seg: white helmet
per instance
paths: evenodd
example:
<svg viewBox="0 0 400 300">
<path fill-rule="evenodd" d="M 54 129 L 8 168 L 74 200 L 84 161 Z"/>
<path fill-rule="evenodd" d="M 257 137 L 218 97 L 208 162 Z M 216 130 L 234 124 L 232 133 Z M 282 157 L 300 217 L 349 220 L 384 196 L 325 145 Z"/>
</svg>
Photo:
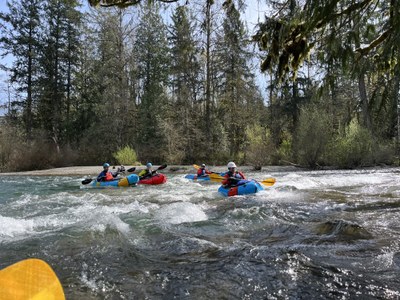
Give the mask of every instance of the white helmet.
<svg viewBox="0 0 400 300">
<path fill-rule="evenodd" d="M 231 163 L 230 161 L 227 165 L 228 168 L 236 168 L 237 167 L 235 163 L 231 161 Z"/>
</svg>

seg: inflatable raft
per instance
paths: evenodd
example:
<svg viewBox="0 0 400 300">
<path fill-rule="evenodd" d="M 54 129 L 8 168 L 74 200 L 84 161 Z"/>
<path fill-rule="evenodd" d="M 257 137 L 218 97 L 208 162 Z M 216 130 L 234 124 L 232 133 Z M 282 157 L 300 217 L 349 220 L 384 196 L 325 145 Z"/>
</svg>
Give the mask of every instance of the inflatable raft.
<svg viewBox="0 0 400 300">
<path fill-rule="evenodd" d="M 166 175 L 162 174 L 158 173 L 160 174 L 156 174 L 149 178 L 142 179 L 137 183 L 141 184 L 156 185 L 165 183 L 167 180 L 167 179 Z"/>
<path fill-rule="evenodd" d="M 93 180 L 91 184 L 92 186 L 97 187 L 126 187 L 134 185 L 138 183 L 139 181 L 139 176 L 135 174 L 131 174 L 126 177 L 110 181 L 102 181 L 98 182 L 97 180 Z"/>
<path fill-rule="evenodd" d="M 238 185 L 230 188 L 225 188 L 225 187 L 221 185 L 217 191 L 225 196 L 245 195 L 254 194 L 260 191 L 264 190 L 264 188 L 261 184 L 256 181 L 252 180 L 242 180 L 238 182 Z"/>
<path fill-rule="evenodd" d="M 199 176 L 196 174 L 188 174 L 184 177 L 187 179 L 192 180 L 207 181 L 210 181 L 210 177 L 208 175 L 204 176 Z"/>
</svg>

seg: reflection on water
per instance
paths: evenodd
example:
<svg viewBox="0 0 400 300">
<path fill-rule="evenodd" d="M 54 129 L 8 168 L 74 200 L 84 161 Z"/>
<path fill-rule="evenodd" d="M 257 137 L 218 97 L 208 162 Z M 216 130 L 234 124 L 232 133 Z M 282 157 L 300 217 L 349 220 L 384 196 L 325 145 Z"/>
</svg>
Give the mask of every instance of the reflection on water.
<svg viewBox="0 0 400 300">
<path fill-rule="evenodd" d="M 217 193 L 218 184 L 189 182 L 180 175 L 173 175 L 165 185 L 114 189 L 96 189 L 80 188 L 81 177 L 0 177 L 0 241 L 2 249 L 0 253 L 0 268 L 28 257 L 42 258 L 53 266 L 63 285 L 68 299 L 338 299 L 398 299 L 400 295 L 400 250 L 399 243 L 400 221 L 400 189 L 397 169 L 361 171 L 279 172 L 271 174 L 254 173 L 249 176 L 261 180 L 273 175 L 277 180 L 275 185 L 256 195 L 224 198 Z"/>
</svg>

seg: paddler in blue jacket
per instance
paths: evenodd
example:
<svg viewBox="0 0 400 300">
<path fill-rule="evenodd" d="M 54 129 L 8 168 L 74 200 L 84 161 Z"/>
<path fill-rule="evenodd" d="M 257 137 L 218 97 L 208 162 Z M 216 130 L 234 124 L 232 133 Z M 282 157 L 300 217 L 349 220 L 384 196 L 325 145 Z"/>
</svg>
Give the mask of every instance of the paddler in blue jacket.
<svg viewBox="0 0 400 300">
<path fill-rule="evenodd" d="M 110 172 L 109 170 L 110 164 L 108 163 L 104 163 L 103 166 L 103 171 L 98 175 L 97 180 L 98 182 L 103 181 L 111 181 L 115 179 L 115 177 L 117 177 L 119 173 L 119 171 L 118 171 L 115 173 Z"/>
</svg>

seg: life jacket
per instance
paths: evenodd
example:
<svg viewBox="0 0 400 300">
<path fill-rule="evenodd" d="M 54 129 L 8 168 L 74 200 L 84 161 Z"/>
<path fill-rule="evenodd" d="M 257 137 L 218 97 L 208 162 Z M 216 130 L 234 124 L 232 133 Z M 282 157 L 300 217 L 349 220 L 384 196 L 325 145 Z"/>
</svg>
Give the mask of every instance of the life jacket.
<svg viewBox="0 0 400 300">
<path fill-rule="evenodd" d="M 243 173 L 239 171 L 237 171 L 234 173 L 233 173 L 230 171 L 229 171 L 223 176 L 226 178 L 233 177 L 239 179 L 245 179 L 245 177 Z"/>
<path fill-rule="evenodd" d="M 157 172 L 153 171 L 149 171 L 151 170 L 145 169 L 141 171 L 138 175 L 140 178 L 141 179 L 149 178 L 153 176 L 153 172 L 154 172 L 154 174 Z"/>
<path fill-rule="evenodd" d="M 114 178 L 111 172 L 106 172 L 104 180 L 106 181 L 110 181 L 114 180 Z"/>
<path fill-rule="evenodd" d="M 202 176 L 206 175 L 206 170 L 205 169 L 201 169 L 201 168 L 197 170 L 197 174 L 198 176 Z"/>
<path fill-rule="evenodd" d="M 225 173 L 224 178 L 225 178 L 222 182 L 223 185 L 230 185 L 234 183 L 228 178 L 233 177 L 239 179 L 245 179 L 245 177 L 243 173 L 239 171 L 237 171 L 234 173 L 233 173 L 230 171 L 229 171 Z"/>
</svg>

